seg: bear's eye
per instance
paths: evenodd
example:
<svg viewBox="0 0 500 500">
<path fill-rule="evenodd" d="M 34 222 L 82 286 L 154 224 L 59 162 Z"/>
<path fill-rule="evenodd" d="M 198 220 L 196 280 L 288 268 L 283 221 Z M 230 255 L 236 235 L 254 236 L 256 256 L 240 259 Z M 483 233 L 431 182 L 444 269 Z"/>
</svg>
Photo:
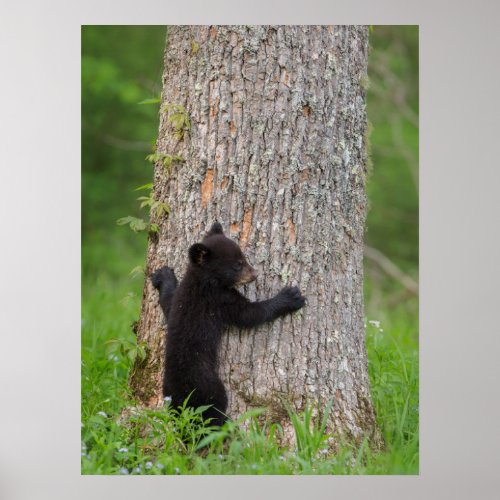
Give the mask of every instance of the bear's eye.
<svg viewBox="0 0 500 500">
<path fill-rule="evenodd" d="M 235 265 L 236 266 L 234 266 L 236 270 L 241 270 L 242 266 L 243 266 L 243 262 L 242 261 L 238 261 Z"/>
</svg>

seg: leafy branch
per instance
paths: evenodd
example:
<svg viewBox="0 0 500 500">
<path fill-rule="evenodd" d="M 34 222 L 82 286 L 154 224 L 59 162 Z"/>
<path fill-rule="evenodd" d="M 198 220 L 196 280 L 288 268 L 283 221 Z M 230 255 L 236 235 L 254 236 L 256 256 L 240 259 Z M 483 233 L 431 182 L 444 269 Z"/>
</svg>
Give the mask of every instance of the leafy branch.
<svg viewBox="0 0 500 500">
<path fill-rule="evenodd" d="M 140 208 L 149 207 L 151 212 L 155 212 L 157 217 L 161 217 L 163 215 L 168 216 L 170 212 L 170 207 L 165 203 L 155 199 L 153 195 L 153 183 L 147 183 L 135 189 L 135 191 L 145 190 L 149 189 L 150 190 L 148 195 L 138 197 L 137 200 L 140 201 Z M 159 226 L 154 223 L 147 223 L 144 219 L 131 216 L 127 216 L 117 220 L 117 225 L 128 225 L 135 232 L 139 232 L 147 230 L 150 233 L 159 233 Z"/>
</svg>

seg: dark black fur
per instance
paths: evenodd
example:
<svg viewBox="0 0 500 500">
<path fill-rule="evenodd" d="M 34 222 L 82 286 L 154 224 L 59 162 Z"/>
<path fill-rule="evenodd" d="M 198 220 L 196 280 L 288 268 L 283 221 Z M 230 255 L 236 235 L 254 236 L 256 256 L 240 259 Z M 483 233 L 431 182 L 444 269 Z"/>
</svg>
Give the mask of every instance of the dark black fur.
<svg viewBox="0 0 500 500">
<path fill-rule="evenodd" d="M 212 418 L 211 425 L 222 425 L 226 418 L 227 397 L 224 385 L 216 373 L 220 337 L 224 326 L 231 325 L 246 328 L 254 327 L 299 309 L 306 303 L 298 287 L 285 287 L 274 297 L 265 301 L 251 302 L 239 293 L 234 287 L 253 281 L 257 276 L 256 272 L 247 262 L 237 244 L 224 235 L 220 224 L 216 222 L 201 243 L 196 243 L 189 248 L 189 264 L 185 275 L 179 286 L 173 271 L 165 266 L 151 275 L 152 284 L 159 290 L 161 307 L 167 319 L 166 365 L 163 387 L 163 395 L 172 397 L 172 405 L 177 409 L 191 393 L 188 405 L 195 407 L 213 405 L 204 414 L 204 418 Z"/>
</svg>

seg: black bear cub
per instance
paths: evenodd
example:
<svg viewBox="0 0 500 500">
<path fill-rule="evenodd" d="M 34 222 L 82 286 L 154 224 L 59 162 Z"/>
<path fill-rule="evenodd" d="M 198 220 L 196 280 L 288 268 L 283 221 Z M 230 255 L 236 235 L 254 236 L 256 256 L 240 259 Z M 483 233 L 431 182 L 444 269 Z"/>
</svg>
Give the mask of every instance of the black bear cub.
<svg viewBox="0 0 500 500">
<path fill-rule="evenodd" d="M 178 408 L 190 394 L 188 405 L 194 407 L 212 405 L 202 416 L 206 419 L 211 419 L 211 425 L 222 425 L 226 419 L 227 397 L 224 386 L 217 373 L 218 351 L 223 327 L 230 325 L 246 328 L 254 327 L 304 307 L 305 299 L 297 287 L 285 287 L 274 297 L 265 301 L 251 302 L 239 293 L 234 287 L 248 283 L 256 279 L 257 273 L 248 263 L 238 245 L 224 235 L 221 225 L 216 221 L 201 242 L 189 247 L 189 264 L 184 277 L 179 286 L 173 271 L 166 266 L 154 272 L 151 277 L 154 287 L 158 289 L 160 304 L 167 320 L 167 336 L 163 396 L 171 397 L 173 407 Z"/>
</svg>

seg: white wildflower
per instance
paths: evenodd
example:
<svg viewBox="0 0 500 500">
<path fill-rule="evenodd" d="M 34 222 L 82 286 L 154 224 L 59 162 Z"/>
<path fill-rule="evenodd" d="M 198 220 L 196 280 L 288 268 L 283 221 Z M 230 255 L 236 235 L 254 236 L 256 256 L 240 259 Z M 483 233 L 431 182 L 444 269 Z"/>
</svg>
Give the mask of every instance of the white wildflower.
<svg viewBox="0 0 500 500">
<path fill-rule="evenodd" d="M 128 452 L 128 448 L 123 447 L 119 449 L 118 452 L 122 453 L 126 453 Z"/>
<path fill-rule="evenodd" d="M 380 328 L 380 321 L 375 320 L 371 320 L 369 321 L 368 322 L 368 323 L 376 328 Z"/>
<path fill-rule="evenodd" d="M 107 414 L 103 411 L 100 411 L 96 414 L 101 416 L 103 416 L 101 417 L 107 418 Z"/>
<path fill-rule="evenodd" d="M 128 475 L 129 473 L 128 469 L 124 467 L 122 467 L 121 469 L 120 467 L 119 473 L 123 475 Z"/>
<path fill-rule="evenodd" d="M 151 469 L 153 465 L 154 464 L 150 461 L 149 461 L 145 463 L 145 468 L 147 469 Z"/>
</svg>

